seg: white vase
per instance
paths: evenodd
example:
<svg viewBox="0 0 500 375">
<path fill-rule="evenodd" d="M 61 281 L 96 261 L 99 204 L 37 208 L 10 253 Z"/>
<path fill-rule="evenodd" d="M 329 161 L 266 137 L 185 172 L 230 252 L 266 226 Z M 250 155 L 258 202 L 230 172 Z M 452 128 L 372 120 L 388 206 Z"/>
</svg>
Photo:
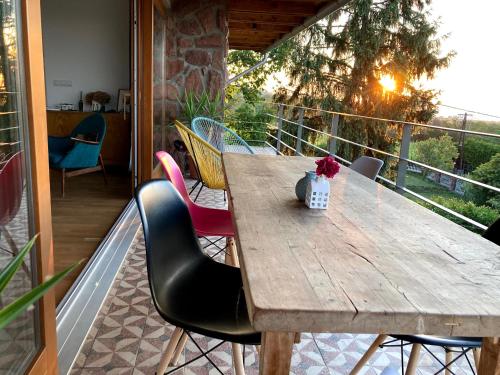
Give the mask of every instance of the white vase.
<svg viewBox="0 0 500 375">
<path fill-rule="evenodd" d="M 314 209 L 327 209 L 328 207 L 330 192 L 330 184 L 328 180 L 323 176 L 319 176 L 314 179 L 310 180 L 307 186 L 305 203 L 307 207 Z"/>
</svg>

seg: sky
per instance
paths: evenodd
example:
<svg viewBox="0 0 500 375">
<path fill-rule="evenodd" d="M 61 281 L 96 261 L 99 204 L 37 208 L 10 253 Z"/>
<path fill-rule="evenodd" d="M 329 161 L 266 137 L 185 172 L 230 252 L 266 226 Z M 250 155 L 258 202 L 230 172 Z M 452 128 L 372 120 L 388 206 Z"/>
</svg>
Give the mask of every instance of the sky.
<svg viewBox="0 0 500 375">
<path fill-rule="evenodd" d="M 448 68 L 438 72 L 432 81 L 422 82 L 425 88 L 440 90 L 439 100 L 443 104 L 498 116 L 499 118 L 495 118 L 474 114 L 471 118 L 479 120 L 500 120 L 500 21 L 498 17 L 500 13 L 500 0 L 432 0 L 431 12 L 434 18 L 439 18 L 441 35 L 449 34 L 448 38 L 442 42 L 441 48 L 444 55 L 448 51 L 455 50 L 456 54 Z M 279 73 L 268 82 L 266 89 L 270 91 L 286 81 L 285 74 Z M 439 115 L 444 116 L 453 116 L 465 111 L 440 106 Z"/>
<path fill-rule="evenodd" d="M 442 34 L 450 34 L 448 39 L 442 43 L 442 51 L 454 50 L 456 55 L 448 68 L 437 73 L 435 79 L 426 83 L 427 87 L 441 90 L 440 101 L 444 104 L 490 114 L 500 116 L 500 21 L 498 17 L 500 13 L 500 0 L 476 0 L 472 1 L 458 0 L 433 0 L 431 13 L 440 18 L 441 24 L 440 29 Z M 442 107 L 440 111 L 440 115 L 452 115 L 463 112 Z M 496 119 L 474 114 L 473 119 Z"/>
</svg>

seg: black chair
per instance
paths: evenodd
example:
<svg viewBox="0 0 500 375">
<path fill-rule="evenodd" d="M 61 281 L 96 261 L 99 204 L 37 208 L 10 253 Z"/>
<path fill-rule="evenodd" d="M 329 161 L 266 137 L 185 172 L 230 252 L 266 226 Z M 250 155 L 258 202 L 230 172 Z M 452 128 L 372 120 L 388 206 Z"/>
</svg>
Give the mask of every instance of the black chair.
<svg viewBox="0 0 500 375">
<path fill-rule="evenodd" d="M 473 374 L 475 374 L 474 367 L 467 356 L 468 352 L 472 351 L 474 356 L 475 367 L 478 368 L 482 338 L 472 337 L 448 337 L 425 335 L 391 335 L 389 341 L 386 341 L 388 335 L 379 335 L 366 352 L 351 371 L 349 375 L 354 375 L 358 373 L 374 353 L 378 347 L 401 347 L 401 365 L 403 375 L 405 374 L 404 365 L 403 346 L 412 345 L 412 349 L 406 370 L 406 375 L 413 375 L 415 374 L 421 348 L 425 349 L 442 367 L 436 374 L 445 371 L 449 374 L 455 374 L 449 367 L 463 356 L 465 358 Z M 482 234 L 484 238 L 500 246 L 500 217 Z M 427 347 L 434 346 L 441 347 L 445 350 L 446 358 L 444 363 Z M 459 354 L 453 359 L 453 352 Z"/>
<path fill-rule="evenodd" d="M 147 271 L 152 298 L 156 308 L 161 317 L 176 327 L 156 372 L 159 375 L 164 373 L 170 363 L 175 364 L 188 336 L 200 351 L 201 355 L 169 371 L 171 373 L 204 356 L 218 371 L 222 373 L 207 354 L 226 341 L 246 345 L 260 345 L 262 335 L 253 329 L 250 323 L 239 269 L 215 261 L 203 253 L 192 225 L 188 209 L 182 198 L 171 183 L 165 180 L 152 180 L 141 185 L 136 191 L 135 196 L 143 225 L 146 248 Z M 223 340 L 205 353 L 193 339 L 191 333 L 196 333 Z M 241 352 L 236 354 L 233 346 L 233 357 L 238 375 L 243 369 Z"/>
</svg>

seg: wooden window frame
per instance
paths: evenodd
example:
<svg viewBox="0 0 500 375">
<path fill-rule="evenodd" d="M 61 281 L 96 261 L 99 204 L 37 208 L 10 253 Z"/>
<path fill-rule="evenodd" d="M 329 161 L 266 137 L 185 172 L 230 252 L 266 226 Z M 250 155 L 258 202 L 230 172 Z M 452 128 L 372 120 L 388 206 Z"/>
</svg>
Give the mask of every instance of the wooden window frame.
<svg viewBox="0 0 500 375">
<path fill-rule="evenodd" d="M 152 178 L 153 166 L 153 64 L 154 12 L 154 0 L 137 0 L 137 44 L 136 48 L 137 54 L 137 85 L 138 91 L 137 98 L 132 98 L 137 101 L 137 149 L 133 156 L 137 159 L 137 183 L 139 184 Z"/>
<path fill-rule="evenodd" d="M 48 148 L 48 142 L 46 118 L 46 103 L 41 18 L 40 0 L 22 0 L 21 16 L 24 60 L 26 100 L 27 106 L 32 189 L 33 207 L 33 219 L 36 232 L 40 234 L 36 244 L 38 281 L 40 282 L 54 273 L 53 255 L 52 232 Z M 57 353 L 55 297 L 54 290 L 47 293 L 39 302 L 40 336 L 40 348 L 28 371 L 29 374 L 57 374 Z"/>
</svg>

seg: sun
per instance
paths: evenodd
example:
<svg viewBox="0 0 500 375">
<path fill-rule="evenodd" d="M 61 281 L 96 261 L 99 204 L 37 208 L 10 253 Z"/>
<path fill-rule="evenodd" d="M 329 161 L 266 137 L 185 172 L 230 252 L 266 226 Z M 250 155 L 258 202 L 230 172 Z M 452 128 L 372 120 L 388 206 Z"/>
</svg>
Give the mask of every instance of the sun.
<svg viewBox="0 0 500 375">
<path fill-rule="evenodd" d="M 379 82 L 382 86 L 385 92 L 386 91 L 394 91 L 396 88 L 396 83 L 395 79 L 391 76 L 387 75 L 383 75 L 379 80 Z"/>
</svg>

